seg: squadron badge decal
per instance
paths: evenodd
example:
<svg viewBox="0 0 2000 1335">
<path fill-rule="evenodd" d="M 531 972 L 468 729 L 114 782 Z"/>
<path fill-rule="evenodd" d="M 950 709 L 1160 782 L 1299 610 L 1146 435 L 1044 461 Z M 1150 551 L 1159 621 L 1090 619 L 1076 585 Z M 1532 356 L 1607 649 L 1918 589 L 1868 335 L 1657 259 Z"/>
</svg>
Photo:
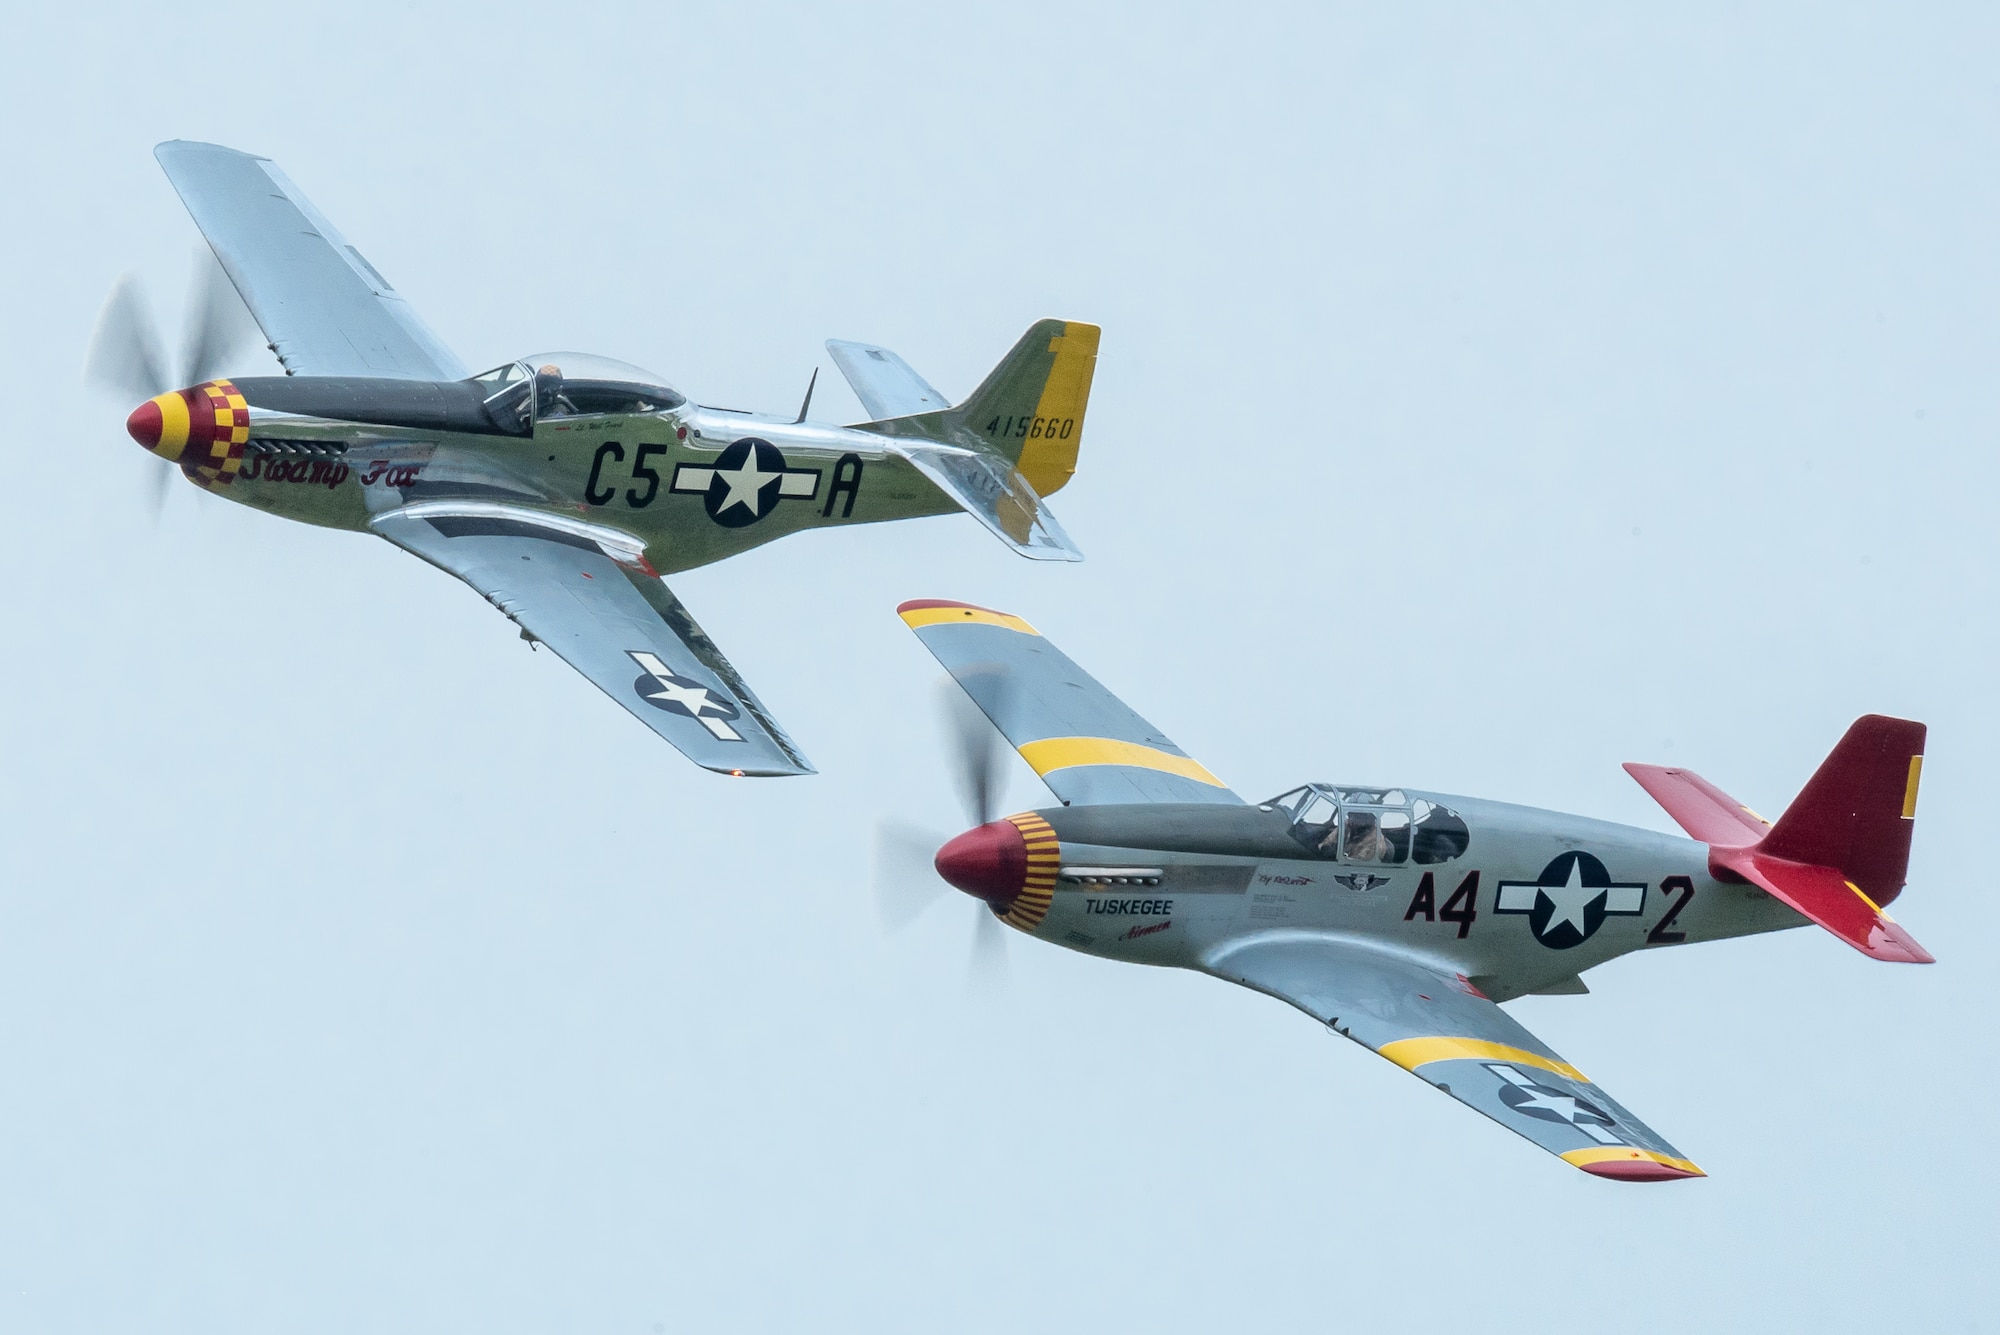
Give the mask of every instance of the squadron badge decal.
<svg viewBox="0 0 2000 1335">
<path fill-rule="evenodd" d="M 651 651 L 628 651 L 628 655 L 644 670 L 634 683 L 634 690 L 648 703 L 664 711 L 694 718 L 719 740 L 740 742 L 745 739 L 727 722 L 740 716 L 735 706 L 698 682 L 677 675 Z"/>
<path fill-rule="evenodd" d="M 670 488 L 673 493 L 703 494 L 705 511 L 715 523 L 732 528 L 753 524 L 774 510 L 781 499 L 813 499 L 819 488 L 820 470 L 790 468 L 781 451 L 773 443 L 757 438 L 743 438 L 726 447 L 711 465 L 680 464 L 676 468 Z"/>
<path fill-rule="evenodd" d="M 1533 882 L 1500 881 L 1494 911 L 1504 914 L 1527 914 L 1530 928 L 1538 942 L 1553 949 L 1569 949 L 1593 937 L 1608 915 L 1628 916 L 1642 914 L 1647 883 L 1613 883 L 1603 862 L 1587 852 L 1573 851 L 1558 855 Z"/>
</svg>

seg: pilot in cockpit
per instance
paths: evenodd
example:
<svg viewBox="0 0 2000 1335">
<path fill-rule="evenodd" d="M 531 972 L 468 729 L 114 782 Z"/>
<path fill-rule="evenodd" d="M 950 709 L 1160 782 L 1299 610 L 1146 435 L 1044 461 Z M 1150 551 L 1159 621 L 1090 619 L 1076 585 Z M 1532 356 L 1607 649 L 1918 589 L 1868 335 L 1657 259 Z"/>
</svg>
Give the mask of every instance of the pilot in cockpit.
<svg viewBox="0 0 2000 1335">
<path fill-rule="evenodd" d="M 1394 848 L 1380 826 L 1379 819 L 1374 813 L 1348 811 L 1345 822 L 1344 856 L 1350 861 L 1365 862 L 1379 862 L 1389 860 Z"/>
<path fill-rule="evenodd" d="M 562 393 L 563 375 L 560 367 L 552 363 L 540 366 L 535 374 L 536 412 L 539 418 L 574 414 L 575 408 Z"/>
</svg>

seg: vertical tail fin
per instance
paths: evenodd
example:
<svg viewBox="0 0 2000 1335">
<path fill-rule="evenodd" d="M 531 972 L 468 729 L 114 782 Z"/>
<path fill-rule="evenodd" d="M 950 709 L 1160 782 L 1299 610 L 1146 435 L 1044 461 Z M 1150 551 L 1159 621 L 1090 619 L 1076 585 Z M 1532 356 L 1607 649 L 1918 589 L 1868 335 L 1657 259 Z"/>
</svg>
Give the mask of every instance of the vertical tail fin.
<svg viewBox="0 0 2000 1335">
<path fill-rule="evenodd" d="M 1924 724 L 1871 714 L 1856 721 L 1778 820 L 1759 848 L 1762 853 L 1792 861 L 1834 867 L 1878 905 L 1890 904 L 1901 892 L 1905 882 L 1926 733 Z"/>
<path fill-rule="evenodd" d="M 1933 958 L 1881 908 L 1901 894 L 1907 871 L 1926 728 L 1913 721 L 1870 715 L 1855 722 L 1776 823 L 1767 829 L 1749 809 L 1688 770 L 1633 764 L 1624 766 L 1691 836 L 1710 845 L 1710 869 L 1719 879 L 1751 882 L 1871 958 L 1928 964 Z"/>
<path fill-rule="evenodd" d="M 1034 559 L 1081 560 L 1081 556 L 1049 512 L 1044 499 L 1068 483 L 1075 469 L 1101 332 L 1097 325 L 1049 319 L 1036 322 L 964 402 L 955 407 L 919 410 L 938 394 L 892 352 L 860 344 L 829 342 L 837 362 L 870 412 L 895 411 L 858 427 L 891 439 L 890 449 L 1020 554 Z"/>
<path fill-rule="evenodd" d="M 984 445 L 1013 463 L 1038 496 L 1047 497 L 1068 483 L 1075 470 L 1101 333 L 1099 326 L 1079 322 L 1045 319 L 1034 324 L 972 394 L 952 412 L 957 427 L 975 434 Z"/>
<path fill-rule="evenodd" d="M 832 344 L 837 362 L 871 412 L 894 407 L 896 412 L 860 427 L 898 438 L 923 440 L 975 449 L 998 457 L 1020 473 L 1037 497 L 1047 497 L 1068 483 L 1075 470 L 1101 333 L 1098 325 L 1045 318 L 1032 326 L 965 401 L 954 407 L 924 411 L 919 405 L 937 392 L 888 351 L 857 344 Z"/>
</svg>

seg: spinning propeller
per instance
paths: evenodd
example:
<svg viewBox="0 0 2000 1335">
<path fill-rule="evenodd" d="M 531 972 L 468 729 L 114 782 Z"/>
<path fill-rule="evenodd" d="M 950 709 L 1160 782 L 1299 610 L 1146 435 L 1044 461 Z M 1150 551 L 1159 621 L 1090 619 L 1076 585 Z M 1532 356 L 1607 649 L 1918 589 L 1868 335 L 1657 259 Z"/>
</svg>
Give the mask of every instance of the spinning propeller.
<svg viewBox="0 0 2000 1335">
<path fill-rule="evenodd" d="M 226 363 L 261 339 L 261 333 L 234 287 L 210 251 L 199 251 L 188 306 L 188 317 L 177 360 L 171 360 L 138 279 L 129 273 L 117 281 L 99 317 L 85 364 L 86 381 L 107 393 L 141 405 L 128 420 L 127 429 L 140 443 L 164 458 L 159 398 L 185 386 L 200 386 L 218 377 Z M 163 466 L 154 475 L 148 506 L 157 517 L 165 500 L 170 472 Z"/>
<path fill-rule="evenodd" d="M 936 902 L 950 885 L 964 890 L 977 901 L 970 970 L 975 981 L 997 983 L 1005 976 L 1005 934 L 997 915 L 1002 909 L 969 880 L 953 858 L 953 851 L 996 821 L 1004 782 L 1005 746 L 999 734 L 957 684 L 947 682 L 941 696 L 954 783 L 971 830 L 951 839 L 900 822 L 883 822 L 877 829 L 875 866 L 878 907 L 885 925 L 892 930 L 903 928 Z"/>
</svg>

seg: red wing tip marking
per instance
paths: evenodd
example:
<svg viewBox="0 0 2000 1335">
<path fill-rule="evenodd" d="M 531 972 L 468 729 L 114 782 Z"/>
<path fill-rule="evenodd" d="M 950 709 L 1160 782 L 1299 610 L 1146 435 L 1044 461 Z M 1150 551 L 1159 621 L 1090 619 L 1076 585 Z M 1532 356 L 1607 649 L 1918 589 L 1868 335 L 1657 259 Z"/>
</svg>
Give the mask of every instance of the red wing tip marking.
<svg viewBox="0 0 2000 1335">
<path fill-rule="evenodd" d="M 1620 1181 L 1651 1182 L 1676 1180 L 1707 1176 L 1698 1169 L 1691 1171 L 1649 1159 L 1609 1160 L 1579 1165 L 1585 1173 Z"/>
<path fill-rule="evenodd" d="M 919 610 L 943 608 L 953 608 L 996 615 L 1007 615 L 996 610 L 969 603 L 952 600 L 932 599 L 916 599 L 903 602 L 896 609 L 899 615 Z"/>
<path fill-rule="evenodd" d="M 1921 964 L 1936 963 L 1935 958 L 1896 924 L 1879 919 L 1869 929 L 1867 944 L 1862 947 L 1865 953 L 1885 961 Z"/>
</svg>

